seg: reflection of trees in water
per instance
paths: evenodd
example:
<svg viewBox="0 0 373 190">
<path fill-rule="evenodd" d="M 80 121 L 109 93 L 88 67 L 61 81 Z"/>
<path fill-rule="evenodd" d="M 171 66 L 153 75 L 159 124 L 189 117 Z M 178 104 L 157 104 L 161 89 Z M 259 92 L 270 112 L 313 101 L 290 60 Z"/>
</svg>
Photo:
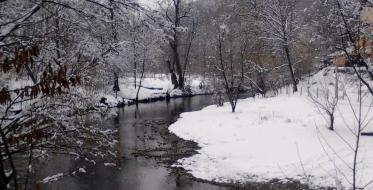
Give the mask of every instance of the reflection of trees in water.
<svg viewBox="0 0 373 190">
<path fill-rule="evenodd" d="M 175 183 L 176 181 L 176 187 L 182 187 L 181 186 L 181 184 L 180 173 L 178 169 L 176 172 L 176 178 Z M 176 188 L 178 189 L 180 188 Z"/>
<path fill-rule="evenodd" d="M 185 187 L 192 187 L 195 185 L 195 181 L 185 174 L 185 173 L 182 169 L 178 168 L 176 168 L 172 173 L 171 171 L 170 176 L 175 176 L 175 186 L 176 186 L 175 190 L 182 190 L 187 188 Z M 186 189 L 190 189 L 188 188 Z"/>
<path fill-rule="evenodd" d="M 158 165 L 159 162 L 151 158 L 149 160 L 144 157 L 136 158 L 132 155 L 132 151 L 138 148 L 141 150 L 158 148 L 161 145 L 169 149 L 169 155 L 176 155 L 184 150 L 182 150 L 185 146 L 183 142 L 175 136 L 169 137 L 167 127 L 176 120 L 181 112 L 197 110 L 211 103 L 210 96 L 201 96 L 199 97 L 173 99 L 168 102 L 160 102 L 149 104 L 139 104 L 137 108 L 135 105 L 128 107 L 121 108 L 119 116 L 113 118 L 104 125 L 109 128 L 114 127 L 120 131 L 121 145 L 120 150 L 121 160 L 119 160 L 120 170 L 98 164 L 96 165 L 89 165 L 84 162 L 73 160 L 70 164 L 69 160 L 65 159 L 61 156 L 60 159 L 56 159 L 53 166 L 50 165 L 43 168 L 36 177 L 42 178 L 58 173 L 54 171 L 67 171 L 63 173 L 71 173 L 70 168 L 87 168 L 87 174 L 78 174 L 75 176 L 68 176 L 60 181 L 47 186 L 46 189 L 51 189 L 56 188 L 77 190 L 80 189 L 137 189 L 140 183 L 146 183 L 148 188 L 150 183 L 154 189 L 171 190 L 198 189 L 202 190 L 215 189 L 215 186 L 205 185 L 195 181 L 181 169 L 169 169 L 166 164 L 162 164 Z M 154 177 L 154 179 L 163 179 L 158 181 L 144 179 L 144 177 Z M 164 151 L 161 147 L 160 151 L 155 151 L 156 155 Z M 170 183 L 162 184 L 165 180 Z M 162 162 L 162 158 L 158 161 Z"/>
<path fill-rule="evenodd" d="M 120 115 L 117 116 L 113 118 L 113 123 L 115 127 L 119 127 L 120 123 L 120 119 L 121 119 Z"/>
<path fill-rule="evenodd" d="M 139 105 L 138 104 L 134 105 L 136 106 L 134 114 L 135 119 L 141 118 L 141 113 L 140 112 Z"/>
</svg>

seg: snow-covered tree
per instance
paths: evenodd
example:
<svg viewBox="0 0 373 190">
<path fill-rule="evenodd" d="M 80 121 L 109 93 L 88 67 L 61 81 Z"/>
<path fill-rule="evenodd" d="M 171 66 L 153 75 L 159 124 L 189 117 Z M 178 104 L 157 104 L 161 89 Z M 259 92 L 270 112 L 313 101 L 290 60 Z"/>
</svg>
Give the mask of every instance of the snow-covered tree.
<svg viewBox="0 0 373 190">
<path fill-rule="evenodd" d="M 258 24 L 263 34 L 262 38 L 271 41 L 272 44 L 275 51 L 281 52 L 284 57 L 286 61 L 288 66 L 291 79 L 293 86 L 293 90 L 295 93 L 298 89 L 297 85 L 297 81 L 294 70 L 294 66 L 295 64 L 292 47 L 296 40 L 296 36 L 300 29 L 299 22 L 297 19 L 297 9 L 296 11 L 297 0 L 265 0 L 256 5 L 260 10 L 253 13 L 262 21 Z"/>
<path fill-rule="evenodd" d="M 185 69 L 183 65 L 187 65 L 189 54 L 183 55 L 186 56 L 184 62 L 182 59 L 181 47 L 183 46 L 182 37 L 183 33 L 187 32 L 187 28 L 183 22 L 190 16 L 190 10 L 189 6 L 190 6 L 188 2 L 184 0 L 167 0 L 159 3 L 161 6 L 161 10 L 166 21 L 164 28 L 165 32 L 167 35 L 167 39 L 172 52 L 171 58 L 168 62 L 168 65 L 171 75 L 175 76 L 175 71 L 177 75 L 177 80 L 173 80 L 175 88 L 183 89 L 185 85 L 185 81 L 184 77 Z M 187 46 L 186 49 L 190 49 L 190 46 Z"/>
<path fill-rule="evenodd" d="M 69 0 L 57 1 L 50 0 L 26 1 L 21 0 L 9 1 L 0 1 L 0 64 L 1 68 L 0 83 L 0 188 L 28 189 L 29 181 L 20 181 L 19 178 L 29 178 L 34 159 L 50 154 L 69 154 L 93 164 L 99 159 L 105 158 L 114 160 L 116 156 L 116 130 L 101 127 L 99 124 L 107 113 L 100 108 L 96 107 L 96 102 L 99 97 L 96 92 L 106 87 L 108 79 L 112 79 L 112 72 L 123 70 L 124 66 L 120 60 L 126 53 L 124 46 L 126 40 L 125 29 L 133 12 L 143 10 L 140 6 L 132 1 L 119 1 L 115 0 L 101 1 L 90 0 L 78 1 Z M 14 157 L 19 155 L 26 155 L 29 157 L 27 166 L 16 164 Z"/>
<path fill-rule="evenodd" d="M 316 10 L 325 10 L 323 11 L 316 12 L 328 19 L 320 20 L 316 20 L 312 23 L 320 29 L 316 34 L 318 38 L 327 39 L 332 43 L 328 43 L 329 47 L 334 51 L 340 51 L 344 58 L 343 58 L 346 65 L 350 66 L 355 69 L 355 73 L 366 87 L 367 87 L 373 96 L 373 89 L 369 84 L 365 77 L 361 75 L 358 68 L 361 67 L 365 68 L 368 76 L 373 80 L 373 73 L 371 57 L 371 50 L 372 46 L 370 45 L 372 40 L 371 29 L 373 23 L 368 16 L 372 14 L 371 10 L 372 2 L 368 1 L 351 0 L 351 1 L 342 0 L 322 1 L 320 0 L 315 2 L 314 6 Z"/>
</svg>

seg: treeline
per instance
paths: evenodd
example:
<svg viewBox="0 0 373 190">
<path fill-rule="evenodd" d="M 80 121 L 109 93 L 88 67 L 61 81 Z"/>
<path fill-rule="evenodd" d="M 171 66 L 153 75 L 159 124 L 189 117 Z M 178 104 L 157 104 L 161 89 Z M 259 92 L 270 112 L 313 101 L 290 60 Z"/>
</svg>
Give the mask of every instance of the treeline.
<svg viewBox="0 0 373 190">
<path fill-rule="evenodd" d="M 170 74 L 175 88 L 186 89 L 185 79 L 191 74 L 201 74 L 213 84 L 217 93 L 225 93 L 234 111 L 241 91 L 245 90 L 265 95 L 268 91 L 275 90 L 285 85 L 293 85 L 293 92 L 298 90 L 297 85 L 302 76 L 319 67 L 327 55 L 339 51 L 343 58 L 355 71 L 365 86 L 373 93 L 372 89 L 358 70 L 361 66 L 373 78 L 373 72 L 370 54 L 366 50 L 371 38 L 370 1 L 324 0 L 305 1 L 289 0 L 201 0 L 197 1 L 177 0 L 160 0 L 155 10 L 146 9 L 133 0 L 0 0 L 0 135 L 0 188 L 5 189 L 11 187 L 29 189 L 32 182 L 18 179 L 29 179 L 29 167 L 17 168 L 13 158 L 19 155 L 28 155 L 30 166 L 34 157 L 43 157 L 36 154 L 63 153 L 69 152 L 76 156 L 92 162 L 99 157 L 108 157 L 115 160 L 115 130 L 106 130 L 86 122 L 86 115 L 96 115 L 93 119 L 102 120 L 101 115 L 103 111 L 95 105 L 101 93 L 112 90 L 114 76 L 125 77 L 134 77 L 134 86 L 148 72 Z M 17 170 L 26 171 L 26 176 L 20 176 Z"/>
</svg>

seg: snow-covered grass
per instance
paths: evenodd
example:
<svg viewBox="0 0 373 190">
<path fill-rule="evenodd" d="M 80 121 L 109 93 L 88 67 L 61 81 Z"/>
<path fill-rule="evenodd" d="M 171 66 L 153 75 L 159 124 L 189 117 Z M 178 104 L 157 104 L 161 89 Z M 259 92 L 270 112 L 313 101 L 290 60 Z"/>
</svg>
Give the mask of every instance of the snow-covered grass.
<svg viewBox="0 0 373 190">
<path fill-rule="evenodd" d="M 264 182 L 275 178 L 283 180 L 292 179 L 298 180 L 311 186 L 333 186 L 341 189 L 351 187 L 352 179 L 353 150 L 356 139 L 352 132 L 356 129 L 357 123 L 351 107 L 358 109 L 356 82 L 351 74 L 340 74 L 340 86 L 345 85 L 347 95 L 339 102 L 335 116 L 335 131 L 328 130 L 328 122 L 308 96 L 305 87 L 310 87 L 311 94 L 314 94 L 316 89 L 326 85 L 332 94 L 334 88 L 331 81 L 335 81 L 333 69 L 328 68 L 319 72 L 308 80 L 301 83 L 303 94 L 298 93 L 293 95 L 282 94 L 276 97 L 255 99 L 251 98 L 242 100 L 238 104 L 237 113 L 231 113 L 228 103 L 223 107 L 210 106 L 200 111 L 188 113 L 183 113 L 178 121 L 170 126 L 169 130 L 181 138 L 197 142 L 201 148 L 196 155 L 179 160 L 174 166 L 184 168 L 195 177 L 207 180 L 226 183 L 233 182 L 243 183 L 254 182 Z M 361 187 L 373 180 L 373 137 L 362 137 L 358 158 L 358 183 Z M 366 123 L 373 117 L 372 96 L 366 95 L 362 111 Z M 372 123 L 371 122 L 365 132 L 373 131 Z M 349 105 L 348 96 L 352 105 Z"/>
<path fill-rule="evenodd" d="M 159 74 L 157 75 L 143 78 L 141 88 L 139 94 L 139 101 L 150 100 L 165 98 L 167 93 L 169 93 L 170 97 L 177 97 L 187 95 L 199 95 L 209 93 L 211 92 L 211 88 L 207 85 L 200 89 L 200 85 L 203 80 L 202 76 L 193 76 L 186 80 L 186 85 L 190 86 L 191 94 L 186 94 L 179 89 L 174 89 L 170 79 L 170 75 L 163 75 Z M 130 77 L 125 78 L 120 78 L 119 81 L 120 90 L 116 99 L 114 92 L 106 93 L 102 96 L 107 99 L 106 103 L 111 107 L 115 107 L 119 104 L 125 104 L 123 105 L 131 104 L 136 98 L 137 93 L 139 84 L 139 78 L 137 81 L 137 88 L 135 88 L 134 82 L 134 78 Z"/>
</svg>

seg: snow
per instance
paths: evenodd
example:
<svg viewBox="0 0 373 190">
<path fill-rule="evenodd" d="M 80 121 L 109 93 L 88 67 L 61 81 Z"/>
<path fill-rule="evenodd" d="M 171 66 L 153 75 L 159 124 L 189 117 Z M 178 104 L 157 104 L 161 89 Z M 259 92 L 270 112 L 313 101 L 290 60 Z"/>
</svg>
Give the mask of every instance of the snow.
<svg viewBox="0 0 373 190">
<path fill-rule="evenodd" d="M 237 113 L 231 113 L 228 103 L 223 107 L 210 106 L 200 111 L 188 113 L 183 113 L 178 121 L 169 127 L 170 131 L 183 139 L 195 141 L 201 148 L 195 156 L 178 160 L 173 167 L 181 167 L 185 169 L 195 177 L 206 180 L 225 183 L 235 182 L 240 183 L 268 181 L 272 179 L 278 179 L 282 180 L 295 179 L 314 187 L 321 186 L 326 187 L 330 186 L 337 187 L 341 189 L 351 187 L 352 175 L 353 152 L 348 144 L 354 146 L 355 138 L 350 131 L 355 130 L 356 122 L 346 96 L 338 105 L 335 117 L 335 132 L 328 130 L 328 122 L 304 91 L 302 95 L 298 94 L 290 95 L 283 94 L 276 97 L 255 99 L 251 98 L 242 100 L 238 104 Z M 362 186 L 373 180 L 373 137 L 363 137 L 358 162 L 358 184 Z M 302 81 L 301 87 L 310 86 L 311 90 L 322 85 L 320 81 L 327 79 L 333 81 L 333 69 L 325 69 L 309 79 L 312 85 Z M 352 77 L 346 73 L 341 78 L 341 84 L 347 86 L 347 92 L 354 107 L 358 107 L 356 96 L 357 88 L 349 85 Z M 373 113 L 369 96 L 362 109 L 367 118 L 373 118 Z M 373 131 L 372 122 L 366 131 Z"/>
<path fill-rule="evenodd" d="M 118 166 L 114 163 L 104 163 L 104 166 L 111 167 L 109 166 L 113 167 L 115 167 Z"/>
<path fill-rule="evenodd" d="M 139 0 L 140 4 L 149 8 L 153 9 L 157 7 L 157 1 L 153 0 L 140 0 L 140 2 Z"/>
<path fill-rule="evenodd" d="M 83 168 L 79 168 L 78 171 L 80 173 L 86 173 L 86 170 Z"/>
<path fill-rule="evenodd" d="M 139 99 L 142 100 L 149 98 L 157 98 L 163 96 L 163 93 L 166 93 L 167 91 L 171 91 L 173 87 L 169 80 L 165 77 L 158 78 L 154 78 L 148 77 L 150 78 L 144 78 L 142 82 L 142 86 L 146 88 L 142 88 L 141 87 L 139 94 Z M 136 97 L 137 92 L 138 88 L 134 88 L 134 79 L 132 78 L 123 78 L 119 81 L 121 90 L 119 93 L 121 96 L 130 99 L 135 99 Z M 157 88 L 153 90 L 149 89 L 147 89 L 146 87 Z M 140 84 L 138 80 L 137 85 Z"/>
<path fill-rule="evenodd" d="M 0 79 L 0 86 L 2 86 L 8 89 L 9 90 L 13 90 L 20 89 L 24 88 L 28 86 L 33 86 L 33 82 L 30 80 L 20 78 L 18 79 L 10 78 L 10 76 L 6 74 L 3 75 L 5 76 L 1 76 Z M 29 104 L 25 104 L 19 103 L 14 105 L 13 105 L 10 110 L 15 112 L 26 108 Z M 14 94 L 11 95 L 15 96 Z M 1 91 L 1 87 L 0 89 Z M 14 98 L 13 96 L 12 98 Z"/>
<path fill-rule="evenodd" d="M 23 88 L 27 86 L 32 86 L 34 85 L 32 81 L 31 80 L 21 79 L 16 80 L 12 78 L 12 79 L 7 80 L 7 81 L 6 85 L 3 86 L 8 86 L 11 90 L 15 89 L 19 89 Z"/>
<path fill-rule="evenodd" d="M 162 98 L 166 98 L 168 92 L 171 97 L 177 97 L 185 95 L 182 91 L 178 89 L 174 89 L 170 79 L 170 75 L 164 75 L 158 74 L 151 77 L 145 77 L 142 81 L 141 88 L 139 94 L 139 101 L 159 99 Z M 114 92 L 107 94 L 102 95 L 102 97 L 106 98 L 106 102 L 107 106 L 111 107 L 115 107 L 119 104 L 127 105 L 132 103 L 136 98 L 138 88 L 139 84 L 139 78 L 137 81 L 137 88 L 134 87 L 134 78 L 130 77 L 125 78 L 120 78 L 119 81 L 120 90 L 116 99 Z M 199 76 L 192 76 L 186 81 L 186 85 L 190 85 L 191 89 L 191 94 L 187 95 L 199 95 L 208 93 L 212 92 L 208 85 L 201 89 L 199 86 L 203 80 L 203 78 Z"/>
<path fill-rule="evenodd" d="M 124 99 L 120 97 L 116 97 L 113 95 L 104 95 L 101 97 L 107 99 L 105 100 L 106 106 L 110 107 L 114 107 L 118 106 L 118 105 L 123 103 L 124 104 L 128 104 L 132 102 L 132 101 Z"/>
<path fill-rule="evenodd" d="M 173 96 L 181 95 L 181 93 L 178 89 L 174 90 L 169 75 L 156 75 L 158 76 L 144 78 L 142 82 L 142 87 L 139 94 L 139 100 L 143 100 L 153 98 L 165 97 L 165 95 L 168 91 L 172 97 Z M 121 91 L 118 93 L 123 97 L 129 99 L 136 99 L 137 89 L 139 88 L 134 88 L 134 78 L 123 78 L 119 80 Z M 186 84 L 191 86 L 192 94 L 203 94 L 204 92 L 203 90 L 199 89 L 199 85 L 202 81 L 202 77 L 196 76 L 188 80 Z M 139 84 L 139 80 L 137 83 Z"/>
<path fill-rule="evenodd" d="M 64 176 L 64 174 L 62 173 L 58 173 L 58 174 L 48 177 L 47 177 L 40 181 L 42 182 L 39 183 L 49 183 L 55 181 L 56 181 L 60 178 Z"/>
<path fill-rule="evenodd" d="M 14 21 L 16 22 L 5 25 L 5 27 L 0 30 L 0 38 L 4 37 L 8 35 L 19 25 L 23 22 L 27 20 L 29 18 L 36 12 L 40 9 L 40 4 L 37 4 L 32 7 L 29 12 L 25 14 L 20 18 Z"/>
</svg>

